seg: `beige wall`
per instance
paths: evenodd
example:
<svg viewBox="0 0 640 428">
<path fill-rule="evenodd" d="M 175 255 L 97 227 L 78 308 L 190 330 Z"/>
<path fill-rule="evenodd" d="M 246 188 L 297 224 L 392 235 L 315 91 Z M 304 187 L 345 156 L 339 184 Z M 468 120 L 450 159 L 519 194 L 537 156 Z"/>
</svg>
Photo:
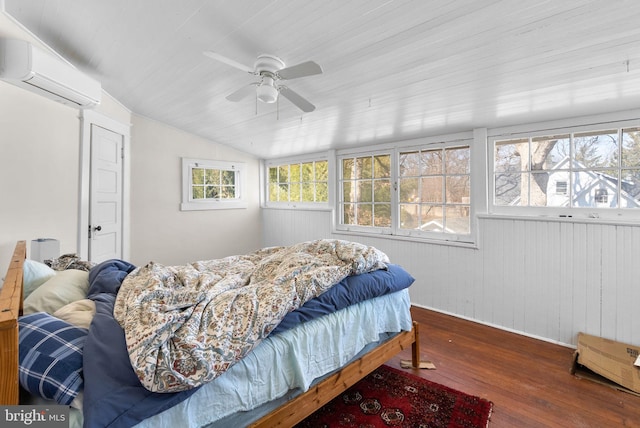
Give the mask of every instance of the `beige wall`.
<svg viewBox="0 0 640 428">
<path fill-rule="evenodd" d="M 258 186 L 259 161 L 247 155 L 150 120 L 134 116 L 122 105 L 105 93 L 97 112 L 124 124 L 133 124 L 130 147 L 131 166 L 130 189 L 131 260 L 137 264 L 153 260 L 161 263 L 174 264 L 206 258 L 215 258 L 249 251 L 259 247 L 261 243 Z M 78 253 L 80 160 L 80 128 L 79 111 L 7 83 L 0 81 L 0 277 L 4 276 L 17 240 L 26 240 L 29 256 L 31 240 L 44 237 L 59 239 L 61 253 Z M 190 157 L 247 162 L 249 208 L 238 210 L 179 212 L 181 188 L 180 157 Z M 38 42 L 0 12 L 0 37 L 13 37 Z"/>
<path fill-rule="evenodd" d="M 77 244 L 78 191 L 79 179 L 79 126 L 78 111 L 6 83 L 0 81 L 0 265 L 3 275 L 9 262 L 16 240 L 30 240 L 41 237 L 60 239 L 61 252 L 74 252 Z"/>
<path fill-rule="evenodd" d="M 206 259 L 213 259 L 235 254 L 240 254 L 259 248 L 261 243 L 261 222 L 259 202 L 259 161 L 242 152 L 206 140 L 134 114 L 131 138 L 131 261 L 138 266 L 149 261 L 172 265 Z M 181 193 L 181 157 L 224 161 L 245 162 L 247 166 L 247 187 L 249 206 L 243 209 L 196 211 L 180 211 Z"/>
</svg>

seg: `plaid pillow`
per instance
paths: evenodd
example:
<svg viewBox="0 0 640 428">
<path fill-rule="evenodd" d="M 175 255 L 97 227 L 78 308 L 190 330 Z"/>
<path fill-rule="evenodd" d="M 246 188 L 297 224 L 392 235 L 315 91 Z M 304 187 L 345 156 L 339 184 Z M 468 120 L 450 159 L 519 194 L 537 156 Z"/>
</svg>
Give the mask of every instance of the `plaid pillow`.
<svg viewBox="0 0 640 428">
<path fill-rule="evenodd" d="M 22 387 L 30 393 L 48 399 L 52 399 L 62 405 L 69 405 L 83 387 L 82 369 L 83 347 L 88 330 L 79 328 L 43 312 L 23 316 L 19 318 L 19 380 Z"/>
</svg>

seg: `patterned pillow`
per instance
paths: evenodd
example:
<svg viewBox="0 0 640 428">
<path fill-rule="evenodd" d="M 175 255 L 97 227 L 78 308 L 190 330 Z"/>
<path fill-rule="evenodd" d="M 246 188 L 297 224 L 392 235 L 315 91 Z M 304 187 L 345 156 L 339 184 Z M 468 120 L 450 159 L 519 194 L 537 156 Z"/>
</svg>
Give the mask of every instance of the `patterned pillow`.
<svg viewBox="0 0 640 428">
<path fill-rule="evenodd" d="M 82 367 L 82 358 L 84 342 L 87 335 L 87 330 L 79 328 L 46 313 L 41 312 L 19 317 L 19 380 L 22 387 L 30 393 L 48 399 L 52 399 L 62 405 L 69 405 L 83 388 Z"/>
</svg>

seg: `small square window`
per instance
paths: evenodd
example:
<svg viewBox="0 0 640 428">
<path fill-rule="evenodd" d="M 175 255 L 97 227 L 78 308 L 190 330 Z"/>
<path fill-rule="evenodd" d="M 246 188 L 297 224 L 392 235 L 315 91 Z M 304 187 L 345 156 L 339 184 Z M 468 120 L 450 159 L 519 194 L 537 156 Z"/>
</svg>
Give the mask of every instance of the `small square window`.
<svg viewBox="0 0 640 428">
<path fill-rule="evenodd" d="M 246 208 L 247 204 L 244 197 L 245 163 L 182 158 L 183 187 L 181 209 L 182 211 L 219 209 Z"/>
</svg>

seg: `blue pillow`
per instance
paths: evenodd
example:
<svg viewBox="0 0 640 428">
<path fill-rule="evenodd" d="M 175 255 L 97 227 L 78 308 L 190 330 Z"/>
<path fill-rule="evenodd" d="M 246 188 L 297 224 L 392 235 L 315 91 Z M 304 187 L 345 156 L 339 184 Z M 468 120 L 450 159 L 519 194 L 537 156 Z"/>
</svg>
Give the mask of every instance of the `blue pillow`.
<svg viewBox="0 0 640 428">
<path fill-rule="evenodd" d="M 84 341 L 88 333 L 86 329 L 79 328 L 43 312 L 40 312 L 20 317 L 18 321 L 19 327 L 19 380 L 22 387 L 30 393 L 46 399 L 51 399 L 62 405 L 69 405 L 83 388 L 82 366 Z"/>
</svg>

